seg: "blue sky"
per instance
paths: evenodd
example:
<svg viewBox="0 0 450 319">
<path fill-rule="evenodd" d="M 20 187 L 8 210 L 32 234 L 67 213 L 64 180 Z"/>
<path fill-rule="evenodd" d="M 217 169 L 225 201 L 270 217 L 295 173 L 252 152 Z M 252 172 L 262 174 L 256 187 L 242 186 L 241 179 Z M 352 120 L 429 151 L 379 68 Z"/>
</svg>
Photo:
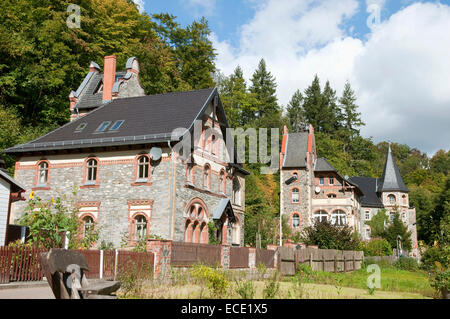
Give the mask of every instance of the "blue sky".
<svg viewBox="0 0 450 319">
<path fill-rule="evenodd" d="M 280 104 L 285 106 L 296 89 L 304 90 L 311 82 L 316 73 L 324 83 L 327 79 L 340 95 L 346 81 L 350 82 L 356 93 L 363 120 L 366 125 L 361 131 L 364 136 L 373 138 L 375 142 L 386 140 L 407 144 L 426 152 L 430 155 L 439 149 L 450 149 L 450 33 L 450 0 L 432 1 L 397 0 L 282 0 L 134 0 L 143 5 L 147 14 L 166 12 L 177 16 L 177 22 L 184 26 L 203 16 L 209 21 L 212 40 L 217 53 L 216 66 L 225 75 L 230 75 L 239 64 L 248 80 L 261 58 L 265 59 L 269 69 L 276 78 L 278 84 L 277 95 Z M 380 13 L 379 23 L 374 17 L 377 8 Z"/>
</svg>

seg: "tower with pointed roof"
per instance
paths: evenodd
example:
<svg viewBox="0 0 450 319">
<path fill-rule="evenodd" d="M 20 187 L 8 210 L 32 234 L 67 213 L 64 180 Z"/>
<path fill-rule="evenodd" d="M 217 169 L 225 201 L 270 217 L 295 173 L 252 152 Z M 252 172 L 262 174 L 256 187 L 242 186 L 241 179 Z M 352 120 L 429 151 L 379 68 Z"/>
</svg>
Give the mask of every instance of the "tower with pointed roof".
<svg viewBox="0 0 450 319">
<path fill-rule="evenodd" d="M 401 219 L 411 233 L 412 250 L 411 255 L 418 257 L 416 218 L 416 211 L 414 207 L 410 207 L 409 202 L 409 190 L 403 180 L 398 167 L 395 161 L 390 145 L 389 145 L 383 172 L 381 178 L 363 177 L 351 177 L 350 180 L 359 186 L 365 195 L 361 198 L 361 228 L 360 230 L 363 240 L 371 240 L 371 233 L 370 226 L 365 223 L 370 221 L 383 207 L 392 222 L 395 215 L 395 211 L 398 211 Z"/>
</svg>

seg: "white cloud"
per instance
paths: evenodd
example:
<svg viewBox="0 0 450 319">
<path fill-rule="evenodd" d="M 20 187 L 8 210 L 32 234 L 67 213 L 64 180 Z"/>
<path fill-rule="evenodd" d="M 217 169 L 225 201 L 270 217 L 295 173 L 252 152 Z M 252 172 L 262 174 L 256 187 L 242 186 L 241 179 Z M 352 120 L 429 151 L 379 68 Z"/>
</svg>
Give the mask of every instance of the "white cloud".
<svg viewBox="0 0 450 319">
<path fill-rule="evenodd" d="M 238 64 L 242 67 L 245 77 L 249 79 L 261 57 L 265 58 L 270 71 L 276 76 L 278 85 L 277 94 L 280 102 L 285 106 L 296 89 L 304 90 L 317 72 L 323 84 L 328 79 L 340 95 L 347 78 L 357 93 L 361 112 L 366 125 L 361 132 L 366 136 L 374 136 L 375 141 L 388 140 L 404 143 L 431 153 L 440 148 L 450 149 L 450 82 L 447 77 L 450 72 L 450 7 L 438 4 L 413 4 L 396 13 L 375 28 L 366 40 L 362 41 L 347 34 L 342 26 L 342 22 L 359 12 L 357 0 L 334 1 L 330 0 L 315 1 L 309 0 L 269 0 L 258 7 L 252 20 L 241 28 L 238 48 L 234 48 L 227 42 L 220 42 L 213 33 L 212 39 L 218 52 L 217 67 L 229 75 Z M 367 0 L 367 4 L 374 3 L 384 6 L 384 0 Z M 359 8 L 363 13 L 367 8 Z"/>
<path fill-rule="evenodd" d="M 133 1 L 137 6 L 140 13 L 141 11 L 141 13 L 145 11 L 144 7 L 145 3 L 145 1 L 143 0 L 133 0 Z"/>
</svg>

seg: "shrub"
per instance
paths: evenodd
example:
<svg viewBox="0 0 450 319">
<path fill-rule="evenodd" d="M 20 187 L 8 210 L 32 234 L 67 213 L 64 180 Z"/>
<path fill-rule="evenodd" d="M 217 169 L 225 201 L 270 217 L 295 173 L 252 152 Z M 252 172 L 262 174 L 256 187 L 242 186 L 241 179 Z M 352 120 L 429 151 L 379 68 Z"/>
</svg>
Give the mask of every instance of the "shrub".
<svg viewBox="0 0 450 319">
<path fill-rule="evenodd" d="M 417 262 L 416 259 L 408 257 L 401 257 L 394 263 L 394 267 L 395 267 L 398 269 L 410 271 L 417 271 L 419 267 Z"/>
<path fill-rule="evenodd" d="M 360 249 L 363 250 L 365 256 L 388 256 L 393 254 L 393 251 L 391 246 L 387 240 L 385 239 L 376 239 L 369 242 L 363 243 L 365 242 L 361 242 L 359 246 Z"/>
<path fill-rule="evenodd" d="M 274 299 L 277 294 L 279 290 L 280 285 L 278 281 L 277 280 L 277 273 L 275 272 L 271 280 L 270 280 L 265 283 L 265 287 L 263 291 L 263 298 L 266 299 Z"/>
<path fill-rule="evenodd" d="M 236 291 L 239 296 L 244 299 L 253 299 L 256 293 L 256 290 L 251 280 L 245 281 L 235 280 L 236 286 Z"/>
<path fill-rule="evenodd" d="M 300 279 L 313 279 L 314 275 L 314 271 L 312 269 L 309 264 L 304 263 L 300 263 L 298 264 L 297 275 L 298 275 Z"/>
<path fill-rule="evenodd" d="M 449 292 L 450 290 L 450 269 L 446 269 L 448 270 L 438 272 L 432 277 L 430 281 L 430 285 L 439 293 L 445 294 Z"/>
<path fill-rule="evenodd" d="M 422 268 L 423 268 L 429 271 L 433 271 L 437 268 L 441 268 L 448 269 L 450 266 L 450 245 L 440 246 L 432 247 L 426 250 L 423 254 L 421 259 L 422 263 Z"/>
<path fill-rule="evenodd" d="M 359 239 L 354 233 L 352 228 L 348 226 L 342 227 L 337 226 L 333 225 L 330 221 L 324 220 L 325 221 L 318 222 L 313 226 L 306 227 L 302 233 L 302 240 L 304 244 L 311 245 L 317 245 L 321 249 L 355 250 L 358 248 L 359 243 Z"/>
<path fill-rule="evenodd" d="M 121 288 L 120 290 L 124 297 L 142 298 L 144 294 L 143 293 L 143 287 L 145 282 L 149 280 L 153 279 L 153 264 L 146 262 L 139 262 L 129 259 L 125 264 L 119 265 L 117 278 L 121 284 Z"/>
<path fill-rule="evenodd" d="M 205 284 L 210 291 L 211 295 L 215 298 L 217 298 L 225 294 L 228 287 L 229 287 L 230 283 L 226 276 L 225 272 L 200 264 L 195 264 L 191 270 L 191 275 L 196 279 Z"/>
</svg>

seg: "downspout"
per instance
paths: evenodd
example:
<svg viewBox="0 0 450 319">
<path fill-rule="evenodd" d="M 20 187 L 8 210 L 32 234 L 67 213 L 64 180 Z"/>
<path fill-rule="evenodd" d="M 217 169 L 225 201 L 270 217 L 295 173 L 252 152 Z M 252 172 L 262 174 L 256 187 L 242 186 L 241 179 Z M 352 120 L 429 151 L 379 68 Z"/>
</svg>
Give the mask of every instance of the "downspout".
<svg viewBox="0 0 450 319">
<path fill-rule="evenodd" d="M 174 237 L 174 207 L 174 190 L 175 186 L 174 175 L 174 154 L 172 146 L 170 145 L 170 141 L 168 141 L 168 145 L 170 149 L 171 163 L 170 167 L 171 173 L 170 181 L 169 188 L 170 186 L 169 201 L 169 213 L 170 211 L 169 219 L 169 223 L 170 237 L 173 241 Z"/>
</svg>

